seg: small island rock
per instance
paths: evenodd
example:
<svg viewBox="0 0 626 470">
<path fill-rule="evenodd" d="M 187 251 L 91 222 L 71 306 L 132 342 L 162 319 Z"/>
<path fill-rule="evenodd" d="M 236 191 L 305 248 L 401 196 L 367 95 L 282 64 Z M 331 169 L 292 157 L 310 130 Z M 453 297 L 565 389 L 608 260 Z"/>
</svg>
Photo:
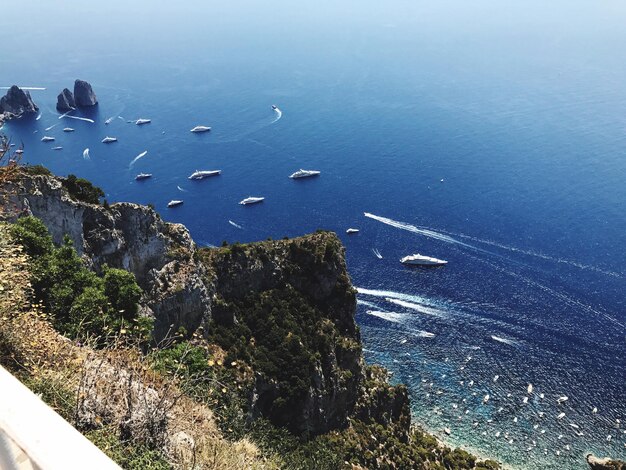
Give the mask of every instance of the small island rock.
<svg viewBox="0 0 626 470">
<path fill-rule="evenodd" d="M 93 91 L 92 86 L 88 82 L 76 79 L 74 87 L 74 94 L 75 104 L 78 106 L 93 106 L 98 103 L 96 95 Z"/>
<path fill-rule="evenodd" d="M 10 117 L 15 116 L 19 116 L 26 113 L 36 113 L 39 109 L 32 99 L 28 91 L 24 91 L 14 84 L 8 91 L 6 95 L 0 98 L 0 114 L 4 113 Z"/>
<path fill-rule="evenodd" d="M 57 97 L 57 103 L 56 108 L 60 111 L 68 111 L 76 108 L 76 104 L 72 93 L 69 89 L 65 88 Z"/>
</svg>

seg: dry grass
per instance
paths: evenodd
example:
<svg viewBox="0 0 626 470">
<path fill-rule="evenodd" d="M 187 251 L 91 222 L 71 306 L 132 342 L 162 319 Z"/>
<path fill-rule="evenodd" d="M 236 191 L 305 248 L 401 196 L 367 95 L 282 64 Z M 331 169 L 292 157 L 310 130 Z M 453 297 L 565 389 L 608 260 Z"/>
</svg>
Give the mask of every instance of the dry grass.
<svg viewBox="0 0 626 470">
<path fill-rule="evenodd" d="M 44 385 L 46 401 L 57 408 L 74 426 L 83 431 L 107 428 L 115 429 L 122 442 L 135 442 L 161 451 L 173 467 L 201 469 L 278 469 L 277 463 L 263 459 L 255 445 L 245 439 L 235 443 L 229 442 L 222 437 L 210 409 L 182 393 L 176 383 L 151 369 L 138 351 L 129 347 L 123 339 L 104 350 L 97 350 L 85 344 L 76 344 L 58 334 L 52 327 L 41 306 L 30 302 L 28 258 L 19 247 L 11 242 L 6 225 L 0 224 L 0 362 L 28 381 Z"/>
</svg>

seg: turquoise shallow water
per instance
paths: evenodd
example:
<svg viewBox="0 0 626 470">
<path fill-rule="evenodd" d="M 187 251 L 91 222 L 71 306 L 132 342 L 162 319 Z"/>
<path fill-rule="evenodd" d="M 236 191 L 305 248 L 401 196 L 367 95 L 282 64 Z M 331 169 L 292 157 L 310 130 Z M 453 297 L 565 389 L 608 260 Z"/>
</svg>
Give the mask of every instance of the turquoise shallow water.
<svg viewBox="0 0 626 470">
<path fill-rule="evenodd" d="M 176 8 L 165 4 L 110 2 L 104 5 L 43 5 L 32 1 L 4 7 L 8 18 L 27 11 L 29 26 L 4 39 L 0 63 L 0 86 L 14 84 L 47 87 L 31 93 L 41 108 L 41 118 L 10 122 L 3 130 L 25 147 L 25 160 L 89 178 L 106 190 L 108 200 L 153 203 L 167 220 L 186 223 L 196 240 L 206 245 L 292 236 L 322 228 L 338 231 L 344 242 L 352 281 L 360 288 L 358 317 L 368 360 L 382 363 L 411 388 L 416 419 L 443 437 L 442 428 L 451 427 L 447 442 L 462 444 L 521 468 L 582 468 L 586 452 L 626 458 L 625 304 L 626 174 L 626 9 L 618 2 L 468 2 L 453 1 L 308 3 L 192 2 Z M 59 120 L 54 105 L 57 93 L 77 77 L 92 81 L 101 104 L 88 115 L 96 122 Z M 397 259 L 415 251 L 449 260 L 447 267 L 428 270 L 403 268 Z M 200 183 L 186 178 L 196 169 L 222 169 L 222 175 Z M 320 178 L 296 182 L 286 177 L 299 168 L 321 170 Z M 266 196 L 264 204 L 245 208 L 236 203 L 248 196 Z M 199 123 L 214 127 L 210 134 L 193 135 L 188 131 Z M 164 207 L 170 199 L 184 199 L 184 206 L 169 210 Z M 135 173 L 153 172 L 153 179 L 137 184 Z M 125 122 L 143 117 L 153 122 L 143 127 Z M 120 139 L 116 144 L 100 144 L 106 134 Z M 349 226 L 361 229 L 357 236 L 344 235 Z M 43 134 L 56 137 L 55 143 L 40 143 Z M 67 124 L 76 129 L 71 135 L 60 132 Z M 556 399 L 565 394 L 570 400 L 559 406 Z M 148 153 L 131 166 L 132 160 L 147 149 Z M 83 159 L 83 149 L 90 148 L 90 160 Z M 282 109 L 280 120 L 270 105 Z"/>
</svg>

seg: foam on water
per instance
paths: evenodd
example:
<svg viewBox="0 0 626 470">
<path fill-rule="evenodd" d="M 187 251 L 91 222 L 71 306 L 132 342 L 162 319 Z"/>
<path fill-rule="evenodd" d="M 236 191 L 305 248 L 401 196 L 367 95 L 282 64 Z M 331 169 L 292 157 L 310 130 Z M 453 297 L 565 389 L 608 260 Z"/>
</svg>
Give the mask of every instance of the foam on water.
<svg viewBox="0 0 626 470">
<path fill-rule="evenodd" d="M 242 226 L 238 224 L 231 220 L 228 220 L 229 224 L 233 226 L 238 229 L 242 229 Z"/>
<path fill-rule="evenodd" d="M 130 162 L 129 167 L 130 168 L 132 168 L 135 163 L 140 159 L 147 155 L 148 151 L 147 150 L 142 152 L 138 155 Z"/>
<path fill-rule="evenodd" d="M 375 310 L 368 310 L 365 312 L 369 315 L 377 317 L 390 322 L 397 323 L 401 323 L 405 320 L 407 315 L 405 314 L 394 312 L 390 312 Z"/>
</svg>

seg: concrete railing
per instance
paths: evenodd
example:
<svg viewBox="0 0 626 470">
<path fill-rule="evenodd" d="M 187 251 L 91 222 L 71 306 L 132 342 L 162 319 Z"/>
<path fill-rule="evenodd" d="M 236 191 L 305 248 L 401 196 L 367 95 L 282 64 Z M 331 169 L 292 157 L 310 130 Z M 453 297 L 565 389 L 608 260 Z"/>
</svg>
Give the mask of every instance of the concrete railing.
<svg viewBox="0 0 626 470">
<path fill-rule="evenodd" d="M 120 468 L 92 443 L 8 372 L 0 366 L 0 470 L 25 470 L 29 469 L 48 470 L 83 470 L 87 469 L 100 470 L 119 470 Z"/>
</svg>

